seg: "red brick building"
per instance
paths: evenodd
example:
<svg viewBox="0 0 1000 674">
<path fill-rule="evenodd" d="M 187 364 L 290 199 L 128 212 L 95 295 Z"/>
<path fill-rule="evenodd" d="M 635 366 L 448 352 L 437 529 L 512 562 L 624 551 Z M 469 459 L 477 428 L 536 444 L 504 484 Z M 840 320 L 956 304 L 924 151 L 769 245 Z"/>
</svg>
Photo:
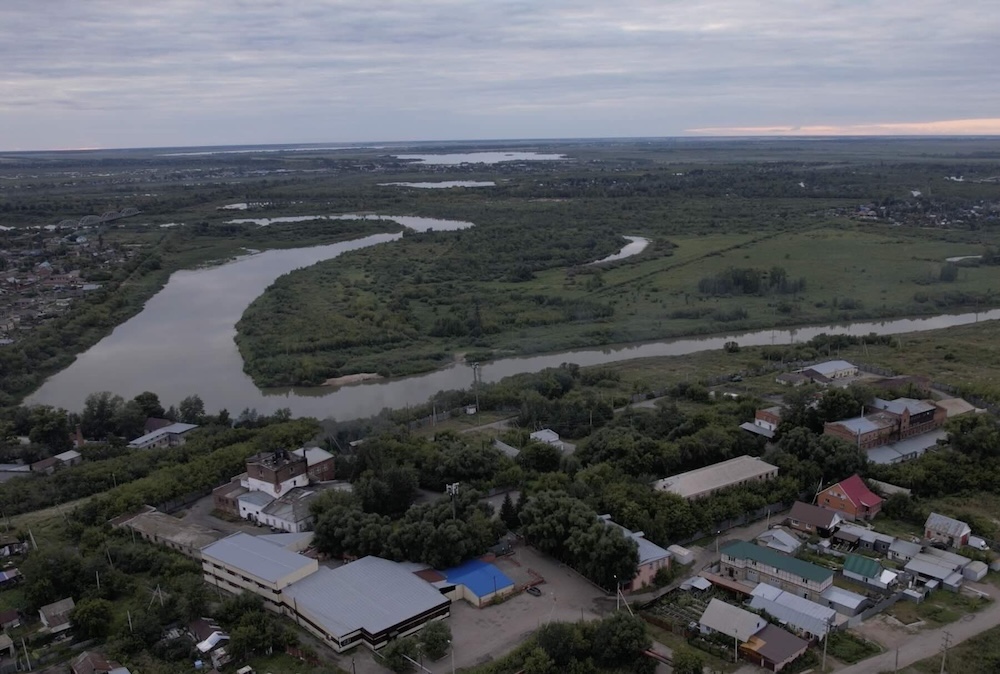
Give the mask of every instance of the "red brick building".
<svg viewBox="0 0 1000 674">
<path fill-rule="evenodd" d="M 860 519 L 869 520 L 875 517 L 880 511 L 882 504 L 882 498 L 870 490 L 861 478 L 856 474 L 823 490 L 818 494 L 817 505 L 837 512 L 849 519 Z"/>
</svg>

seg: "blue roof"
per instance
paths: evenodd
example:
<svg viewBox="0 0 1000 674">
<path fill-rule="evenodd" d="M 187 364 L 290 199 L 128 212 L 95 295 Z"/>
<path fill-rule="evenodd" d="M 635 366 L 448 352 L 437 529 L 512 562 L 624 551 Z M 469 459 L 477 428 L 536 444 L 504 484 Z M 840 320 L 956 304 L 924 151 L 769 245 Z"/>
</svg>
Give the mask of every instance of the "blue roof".
<svg viewBox="0 0 1000 674">
<path fill-rule="evenodd" d="M 442 571 L 449 582 L 463 585 L 480 598 L 500 590 L 514 585 L 514 582 L 494 565 L 477 559 L 463 563 L 456 567 Z"/>
</svg>

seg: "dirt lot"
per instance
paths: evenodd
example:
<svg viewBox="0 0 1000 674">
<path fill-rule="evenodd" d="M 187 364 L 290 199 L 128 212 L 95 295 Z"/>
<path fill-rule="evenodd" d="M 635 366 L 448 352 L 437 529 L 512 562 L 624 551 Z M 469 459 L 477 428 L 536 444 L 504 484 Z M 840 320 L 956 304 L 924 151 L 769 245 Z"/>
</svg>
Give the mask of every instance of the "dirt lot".
<svg viewBox="0 0 1000 674">
<path fill-rule="evenodd" d="M 478 609 L 464 602 L 454 602 L 449 622 L 456 644 L 455 663 L 457 667 L 469 667 L 492 660 L 513 649 L 530 633 L 548 621 L 573 621 L 596 618 L 614 609 L 614 598 L 610 597 L 568 568 L 530 548 L 518 546 L 513 556 L 498 561 L 498 567 L 516 583 L 521 584 L 532 578 L 529 569 L 544 577 L 545 582 L 537 587 L 544 593 L 538 597 L 522 593 L 499 605 Z"/>
</svg>

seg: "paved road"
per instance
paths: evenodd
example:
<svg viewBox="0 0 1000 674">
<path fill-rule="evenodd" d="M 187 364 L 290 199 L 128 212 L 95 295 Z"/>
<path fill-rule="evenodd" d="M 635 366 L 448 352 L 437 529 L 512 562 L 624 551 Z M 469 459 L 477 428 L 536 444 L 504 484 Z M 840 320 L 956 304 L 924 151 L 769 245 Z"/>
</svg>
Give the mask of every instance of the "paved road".
<svg viewBox="0 0 1000 674">
<path fill-rule="evenodd" d="M 924 659 L 940 655 L 945 633 L 950 634 L 950 642 L 953 646 L 1000 624 L 1000 598 L 994 588 L 988 591 L 993 599 L 991 604 L 977 613 L 971 614 L 959 621 L 935 630 L 922 631 L 912 636 L 899 650 L 899 667 L 902 668 Z M 880 672 L 893 671 L 895 666 L 896 651 L 890 651 L 837 671 L 840 674 L 879 674 Z"/>
</svg>

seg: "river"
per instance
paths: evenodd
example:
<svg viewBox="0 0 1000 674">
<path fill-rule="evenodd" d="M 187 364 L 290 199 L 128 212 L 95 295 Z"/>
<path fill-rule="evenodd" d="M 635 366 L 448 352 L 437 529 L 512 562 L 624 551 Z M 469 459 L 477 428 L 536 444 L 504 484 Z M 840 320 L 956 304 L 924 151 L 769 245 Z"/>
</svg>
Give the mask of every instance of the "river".
<svg viewBox="0 0 1000 674">
<path fill-rule="evenodd" d="M 225 407 L 234 416 L 249 407 L 266 414 L 287 406 L 297 416 L 331 417 L 342 420 L 372 415 L 387 407 L 397 408 L 424 403 L 437 391 L 472 386 L 472 368 L 460 363 L 429 373 L 405 378 L 372 381 L 332 389 L 327 387 L 259 390 L 244 372 L 242 360 L 235 344 L 235 325 L 248 305 L 280 275 L 355 250 L 398 239 L 401 234 L 378 234 L 347 242 L 307 248 L 265 251 L 217 267 L 173 273 L 165 287 L 147 302 L 143 310 L 76 359 L 70 366 L 50 378 L 26 402 L 54 405 L 78 412 L 89 392 L 108 390 L 130 398 L 146 390 L 156 392 L 165 405 L 175 404 L 188 395 L 199 394 L 211 414 Z M 503 359 L 481 365 L 482 382 L 494 382 L 511 375 L 532 372 L 570 362 L 586 366 L 654 356 L 682 355 L 721 348 L 730 340 L 746 347 L 806 341 L 821 333 L 894 334 L 923 331 L 1000 319 L 1000 309 L 983 312 L 909 319 L 759 331 L 711 337 L 691 338 Z M 399 216 L 383 216 L 420 231 L 466 228 L 472 223 Z"/>
</svg>

